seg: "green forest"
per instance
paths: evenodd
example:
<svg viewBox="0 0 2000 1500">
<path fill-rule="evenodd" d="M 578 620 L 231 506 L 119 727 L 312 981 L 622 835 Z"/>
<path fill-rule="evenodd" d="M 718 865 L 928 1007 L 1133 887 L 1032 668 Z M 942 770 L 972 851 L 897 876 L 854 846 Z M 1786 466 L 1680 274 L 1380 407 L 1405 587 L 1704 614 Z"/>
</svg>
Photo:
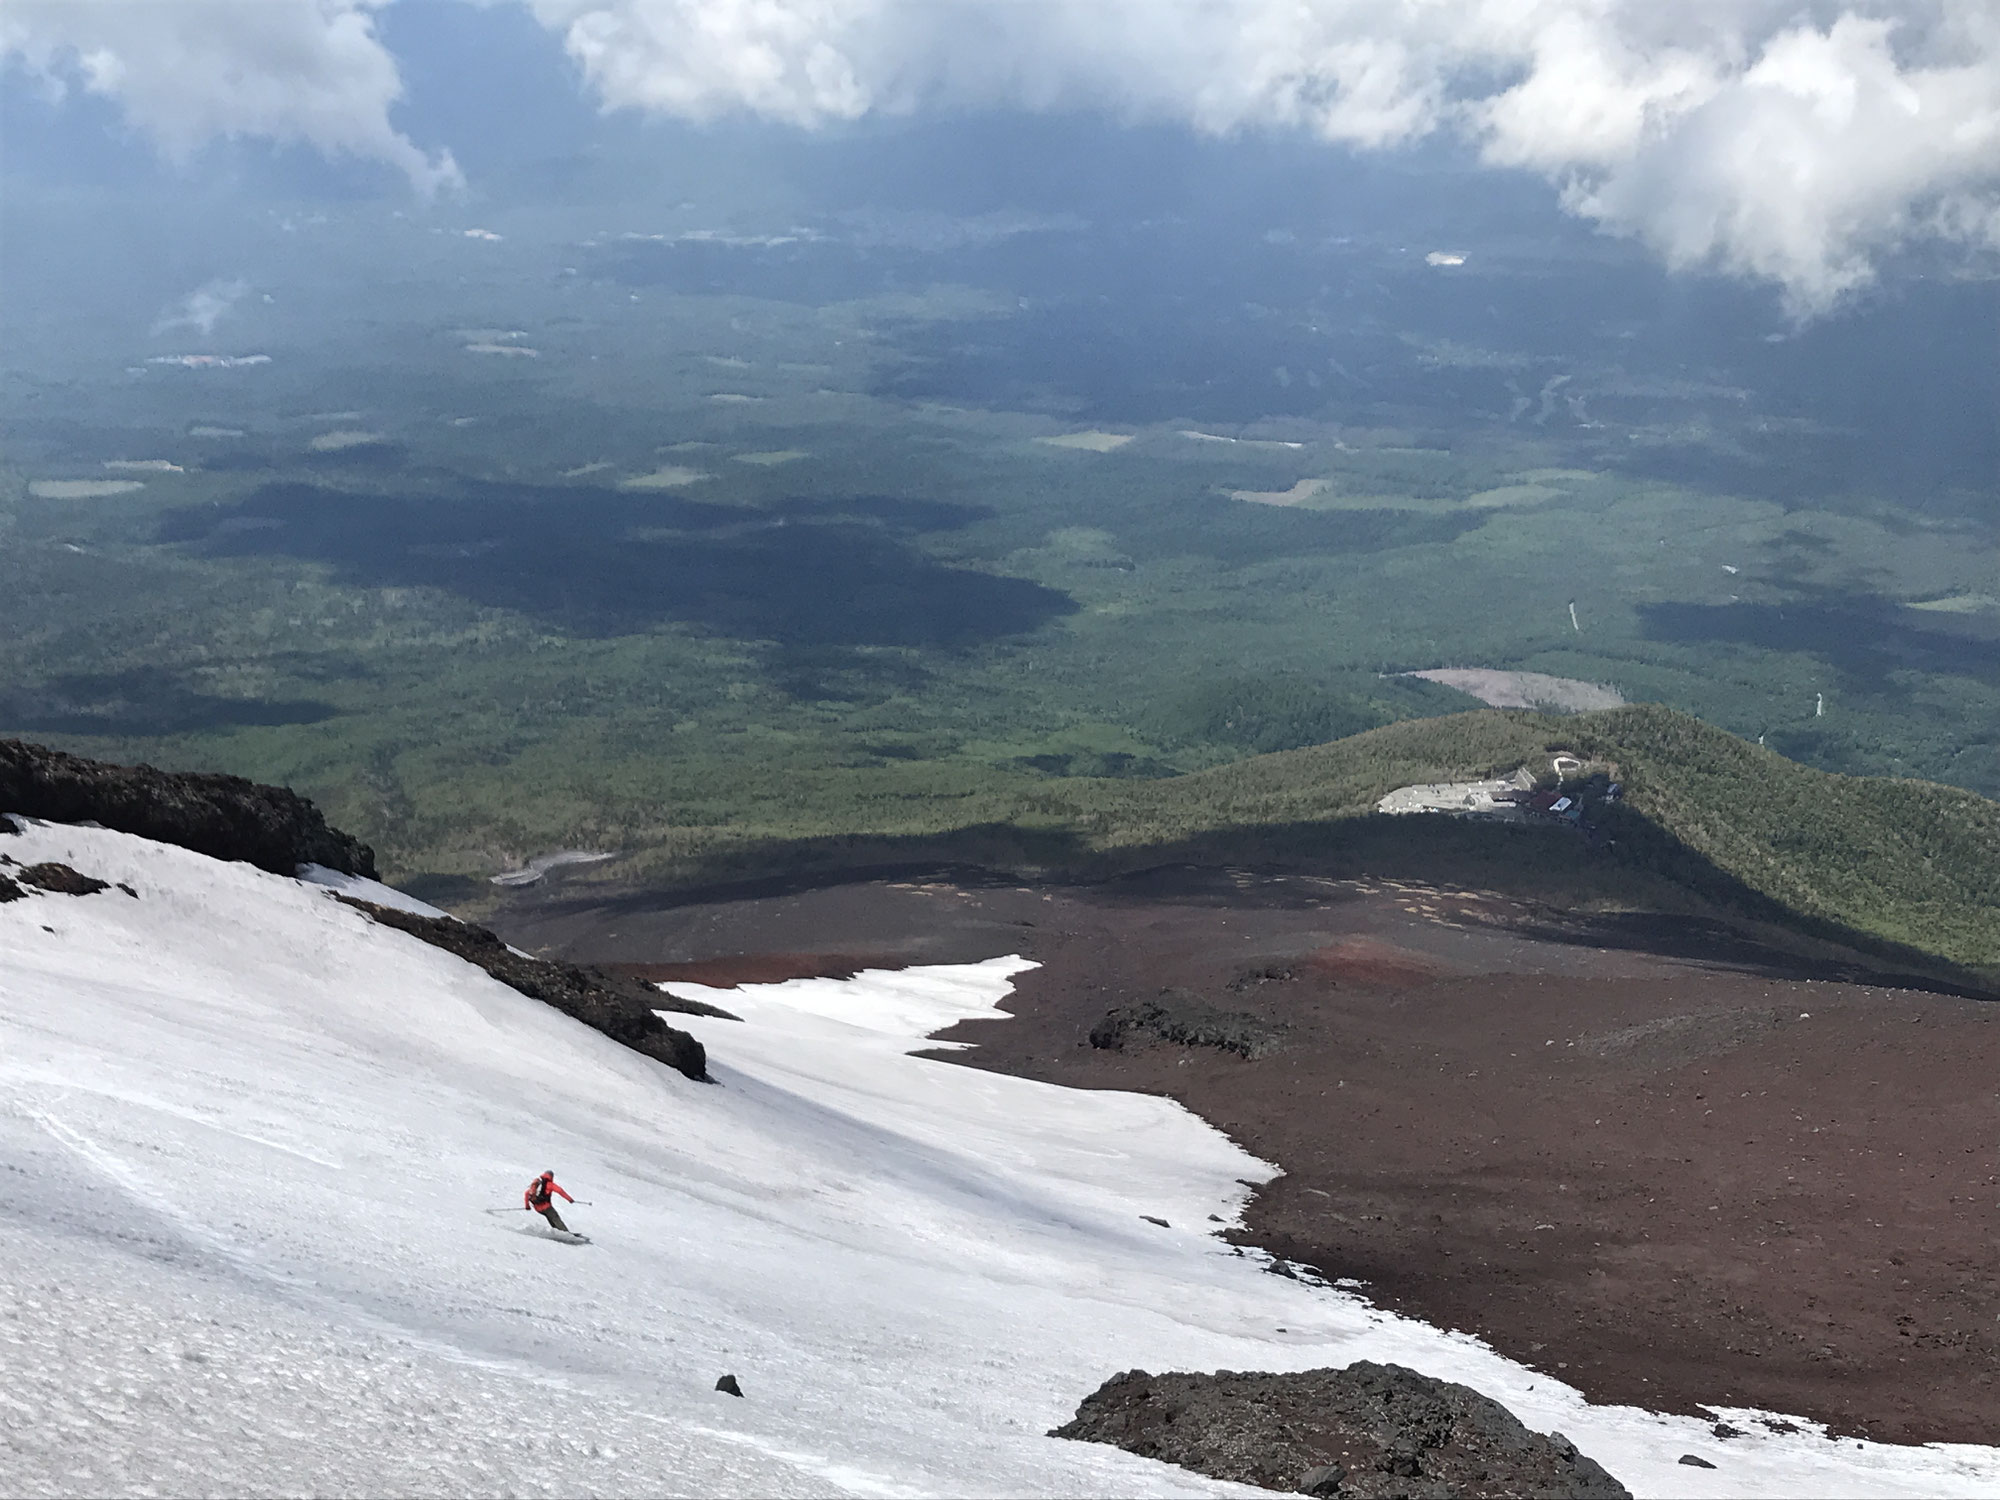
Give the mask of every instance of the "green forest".
<svg viewBox="0 0 2000 1500">
<path fill-rule="evenodd" d="M 1989 494 L 1945 473 L 1918 489 L 1890 482 L 1817 429 L 1783 425 L 1714 382 L 1634 381 L 1616 356 L 1506 352 L 1370 325 L 1366 394 L 1257 353 L 1283 332 L 1265 309 L 1216 310 L 1216 345 L 1194 359 L 1152 313 L 1120 328 L 1149 342 L 1116 367 L 1074 364 L 1075 329 L 964 284 L 808 302 L 662 289 L 665 270 L 614 260 L 559 286 L 412 280 L 367 325 L 338 323 L 314 355 L 243 369 L 105 374 L 80 350 L 9 386 L 0 419 L 0 732 L 107 759 L 228 771 L 297 788 L 375 848 L 390 878 L 463 906 L 491 898 L 490 877 L 561 849 L 616 854 L 592 878 L 683 881 L 910 856 L 1077 870 L 1185 851 L 1246 860 L 1293 848 L 1395 851 L 1365 813 L 1391 784 L 1521 765 L 1559 735 L 1629 769 L 1632 803 L 1694 858 L 1799 911 L 1978 964 L 1992 961 L 1973 892 L 1924 883 L 1990 856 L 1979 798 L 2000 795 L 2000 536 Z M 1542 674 L 1595 702 L 1661 705 L 1679 716 L 1486 714 L 1468 693 L 1411 674 L 1440 668 Z M 1431 316 L 1437 284 L 1400 271 L 1384 293 L 1413 328 Z M 501 328 L 535 358 L 472 358 L 465 329 Z M 1476 862 L 1488 834 L 1428 831 Z M 1124 389 L 1156 367 L 1184 383 Z"/>
</svg>

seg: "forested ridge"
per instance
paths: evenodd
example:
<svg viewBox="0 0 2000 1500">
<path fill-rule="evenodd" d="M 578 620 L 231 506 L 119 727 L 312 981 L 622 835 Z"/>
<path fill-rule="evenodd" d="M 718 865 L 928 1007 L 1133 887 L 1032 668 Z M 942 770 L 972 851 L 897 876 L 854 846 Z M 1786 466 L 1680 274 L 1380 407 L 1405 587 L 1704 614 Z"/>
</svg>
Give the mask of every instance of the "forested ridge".
<svg viewBox="0 0 2000 1500">
<path fill-rule="evenodd" d="M 719 840 L 667 876 L 674 881 L 937 859 L 1059 878 L 1093 878 L 1165 862 L 1277 864 L 1341 875 L 1379 874 L 1471 884 L 1493 883 L 1552 900 L 1638 907 L 1679 899 L 1764 920 L 1800 919 L 1822 935 L 1870 940 L 2000 978 L 2000 804 L 1955 787 L 1917 780 L 1855 777 L 1815 770 L 1672 709 L 1643 704 L 1564 717 L 1499 709 L 1399 722 L 1322 745 L 1260 756 L 1193 774 L 1156 780 L 1073 778 L 1046 781 L 1000 815 L 989 801 L 976 821 L 938 832 L 861 830 L 831 838 L 734 844 Z M 1473 819 L 1377 815 L 1376 802 L 1399 786 L 1500 777 L 1522 767 L 1553 785 L 1557 753 L 1581 758 L 1599 793 L 1611 778 L 1622 783 L 1621 801 L 1592 803 L 1584 833 L 1560 826 L 1504 826 Z"/>
</svg>

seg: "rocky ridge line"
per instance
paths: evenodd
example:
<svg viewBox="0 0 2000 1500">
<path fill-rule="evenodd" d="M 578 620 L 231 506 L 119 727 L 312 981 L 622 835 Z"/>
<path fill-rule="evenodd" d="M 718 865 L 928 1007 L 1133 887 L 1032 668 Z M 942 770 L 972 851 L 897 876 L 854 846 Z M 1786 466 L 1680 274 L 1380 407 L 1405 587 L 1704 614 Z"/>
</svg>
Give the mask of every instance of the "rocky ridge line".
<svg viewBox="0 0 2000 1500">
<path fill-rule="evenodd" d="M 676 1069 L 692 1081 L 709 1082 L 702 1042 L 662 1021 L 655 1012 L 666 1009 L 737 1019 L 717 1007 L 676 999 L 635 981 L 599 970 L 525 956 L 512 949 L 490 930 L 448 917 L 424 916 L 344 895 L 335 898 L 389 926 L 466 960 L 520 993 L 547 1004 L 632 1049 Z"/>
<path fill-rule="evenodd" d="M 378 879 L 372 848 L 330 826 L 311 801 L 291 791 L 224 774 L 164 772 L 149 766 L 119 766 L 87 759 L 19 740 L 0 740 L 0 811 L 58 823 L 88 822 L 228 861 L 245 861 L 270 872 L 290 876 L 303 864 L 317 864 L 354 876 Z"/>
</svg>

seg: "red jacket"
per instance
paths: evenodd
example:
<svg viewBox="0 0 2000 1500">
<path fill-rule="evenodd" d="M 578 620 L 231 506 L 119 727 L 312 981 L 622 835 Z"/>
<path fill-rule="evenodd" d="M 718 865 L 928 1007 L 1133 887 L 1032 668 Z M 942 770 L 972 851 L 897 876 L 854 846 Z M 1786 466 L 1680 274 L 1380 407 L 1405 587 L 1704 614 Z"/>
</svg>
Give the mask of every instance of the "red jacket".
<svg viewBox="0 0 2000 1500">
<path fill-rule="evenodd" d="M 572 1196 L 552 1179 L 537 1177 L 524 1192 L 524 1207 L 538 1211 L 548 1207 L 551 1202 L 550 1193 L 558 1194 L 566 1201 L 574 1202 Z"/>
</svg>

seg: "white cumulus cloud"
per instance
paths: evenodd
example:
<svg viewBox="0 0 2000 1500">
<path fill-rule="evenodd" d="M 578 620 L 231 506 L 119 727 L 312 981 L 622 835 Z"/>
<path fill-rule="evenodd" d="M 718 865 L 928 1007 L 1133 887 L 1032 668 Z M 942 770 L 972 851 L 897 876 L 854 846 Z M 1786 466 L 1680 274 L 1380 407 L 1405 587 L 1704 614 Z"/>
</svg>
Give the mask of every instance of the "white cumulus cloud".
<svg viewBox="0 0 2000 1500">
<path fill-rule="evenodd" d="M 742 112 L 802 126 L 937 108 L 1105 109 L 1128 118 L 1180 121 L 1202 131 L 1299 130 L 1353 149 L 1390 148 L 1442 132 L 1468 140 L 1494 168 L 1533 171 L 1559 184 L 1569 210 L 1646 244 L 1673 266 L 1710 268 L 1776 283 L 1798 314 L 1821 312 L 1873 278 L 1886 255 L 1924 241 L 1990 254 L 2000 250 L 2000 0 L 520 0 L 557 36 L 602 104 L 701 120 Z M 101 93 L 178 158 L 217 137 L 255 136 L 393 163 L 424 193 L 460 181 L 449 152 L 425 153 L 390 123 L 402 80 L 373 23 L 385 0 L 0 0 L 0 57 L 51 87 Z"/>
<path fill-rule="evenodd" d="M 1817 313 L 1871 280 L 1882 254 L 1924 237 L 2000 251 L 2000 9 L 1983 0 L 1950 0 L 1904 7 L 1902 15 L 1848 13 L 1756 31 L 1710 22 L 1705 35 L 1651 52 L 1585 51 L 1538 62 L 1528 79 L 1478 107 L 1488 160 L 1537 168 L 1566 182 L 1566 206 L 1615 231 L 1638 236 L 1675 266 L 1710 266 L 1779 283 L 1796 313 Z M 1596 46 L 1612 44 L 1600 23 Z"/>
<path fill-rule="evenodd" d="M 162 311 L 150 330 L 154 336 L 181 329 L 192 329 L 207 339 L 217 325 L 250 290 L 248 283 L 240 278 L 217 278 L 197 288 Z"/>
<path fill-rule="evenodd" d="M 382 0 L 0 0 L 0 59 L 28 72 L 58 94 L 74 87 L 109 98 L 172 159 L 183 159 L 217 138 L 255 137 L 310 146 L 323 153 L 383 161 L 400 170 L 426 196 L 461 180 L 449 152 L 426 154 L 390 124 L 389 109 L 403 92 L 397 65 L 376 34 L 373 13 Z"/>
<path fill-rule="evenodd" d="M 1613 232 L 1638 237 L 1675 266 L 1704 266 L 1776 282 L 1799 314 L 1822 311 L 1871 278 L 1882 255 L 1920 238 L 2000 250 L 2000 5 L 1990 0 L 1075 0 L 526 0 L 566 47 L 604 103 L 702 120 L 741 111 L 804 125 L 938 106 L 1103 107 L 1136 118 L 1179 119 L 1207 132 L 1292 128 L 1358 148 L 1390 147 L 1446 130 L 1472 141 L 1491 165 L 1536 171 L 1563 185 L 1565 205 Z"/>
</svg>

